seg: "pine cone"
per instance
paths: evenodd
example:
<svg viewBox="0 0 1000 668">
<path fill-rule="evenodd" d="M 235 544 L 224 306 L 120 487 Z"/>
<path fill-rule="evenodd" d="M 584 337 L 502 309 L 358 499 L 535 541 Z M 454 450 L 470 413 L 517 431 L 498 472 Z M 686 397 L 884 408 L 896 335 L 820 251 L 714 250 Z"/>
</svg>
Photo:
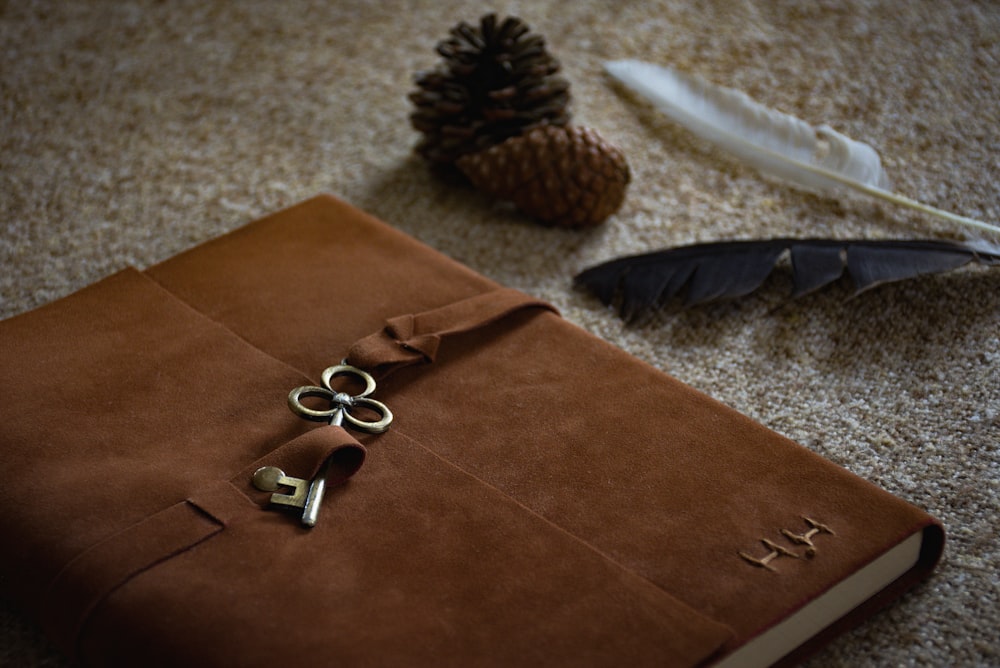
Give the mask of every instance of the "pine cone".
<svg viewBox="0 0 1000 668">
<path fill-rule="evenodd" d="M 481 17 L 479 28 L 462 22 L 450 30 L 450 37 L 438 43 L 436 50 L 445 61 L 430 72 L 417 73 L 416 82 L 418 89 L 408 96 L 417 109 L 410 117 L 411 125 L 425 135 L 415 150 L 430 162 L 450 164 L 462 155 L 482 150 L 541 125 L 564 125 L 569 122 L 569 82 L 555 75 L 561 65 L 546 51 L 544 37 L 531 34 L 529 27 L 517 17 L 508 17 L 499 24 L 495 13 Z"/>
<path fill-rule="evenodd" d="M 623 152 L 590 128 L 543 126 L 483 151 L 461 157 L 456 164 L 476 188 L 501 199 L 510 200 L 521 210 L 547 224 L 568 227 L 589 227 L 599 224 L 621 207 L 630 178 L 630 171 Z"/>
</svg>

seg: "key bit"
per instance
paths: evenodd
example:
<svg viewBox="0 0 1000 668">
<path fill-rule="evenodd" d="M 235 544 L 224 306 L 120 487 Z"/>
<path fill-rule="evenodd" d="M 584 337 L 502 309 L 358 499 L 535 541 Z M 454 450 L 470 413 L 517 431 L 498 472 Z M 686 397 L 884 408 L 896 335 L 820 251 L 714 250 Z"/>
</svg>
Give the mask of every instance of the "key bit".
<svg viewBox="0 0 1000 668">
<path fill-rule="evenodd" d="M 326 476 L 329 464 L 325 461 L 318 474 L 312 481 L 286 475 L 284 471 L 277 467 L 271 466 L 262 467 L 255 472 L 252 479 L 254 486 L 261 491 L 273 492 L 270 499 L 271 503 L 303 509 L 302 518 L 302 524 L 310 528 L 316 524 L 322 499 L 325 492 Z M 293 489 L 291 494 L 278 491 L 284 487 Z"/>
</svg>

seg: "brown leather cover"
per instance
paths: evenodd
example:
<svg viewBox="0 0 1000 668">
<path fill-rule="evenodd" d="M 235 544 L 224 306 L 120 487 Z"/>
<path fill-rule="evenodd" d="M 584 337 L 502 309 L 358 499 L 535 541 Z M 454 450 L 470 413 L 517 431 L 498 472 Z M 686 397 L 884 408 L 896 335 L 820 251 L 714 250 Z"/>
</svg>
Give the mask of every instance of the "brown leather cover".
<svg viewBox="0 0 1000 668">
<path fill-rule="evenodd" d="M 270 216 L 142 272 L 128 269 L 69 297 L 0 324 L 4 361 L 0 381 L 0 441 L 7 475 L 0 492 L 1 582 L 70 654 L 86 665 L 695 665 L 713 662 L 773 625 L 916 531 L 928 536 L 918 567 L 794 655 L 800 657 L 929 573 L 940 553 L 944 533 L 930 516 L 566 322 L 542 302 L 496 284 L 342 202 L 326 195 Z M 301 420 L 285 404 L 290 388 L 315 383 L 323 369 L 345 358 L 379 377 L 375 397 L 390 407 L 396 419 L 387 433 L 369 436 Z M 306 529 L 250 484 L 260 465 L 277 465 L 289 475 L 310 478 L 328 456 L 334 465 L 317 527 Z M 806 533 L 808 520 L 833 532 L 814 533 L 812 554 L 754 566 L 767 539 L 805 555 L 779 531 Z"/>
</svg>

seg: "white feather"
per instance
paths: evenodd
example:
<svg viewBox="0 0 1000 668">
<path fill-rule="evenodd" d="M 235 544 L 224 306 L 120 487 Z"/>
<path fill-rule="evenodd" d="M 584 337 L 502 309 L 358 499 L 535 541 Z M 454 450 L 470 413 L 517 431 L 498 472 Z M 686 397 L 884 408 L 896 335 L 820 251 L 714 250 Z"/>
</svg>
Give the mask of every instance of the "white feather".
<svg viewBox="0 0 1000 668">
<path fill-rule="evenodd" d="M 607 72 L 621 83 L 647 99 L 668 116 L 695 134 L 731 152 L 759 170 L 813 190 L 831 191 L 846 187 L 952 221 L 1000 233 L 1000 227 L 931 207 L 893 192 L 877 151 L 869 145 L 849 138 L 826 125 L 815 127 L 800 119 L 763 106 L 739 91 L 714 85 L 700 78 L 642 61 L 623 60 L 604 63 Z"/>
</svg>

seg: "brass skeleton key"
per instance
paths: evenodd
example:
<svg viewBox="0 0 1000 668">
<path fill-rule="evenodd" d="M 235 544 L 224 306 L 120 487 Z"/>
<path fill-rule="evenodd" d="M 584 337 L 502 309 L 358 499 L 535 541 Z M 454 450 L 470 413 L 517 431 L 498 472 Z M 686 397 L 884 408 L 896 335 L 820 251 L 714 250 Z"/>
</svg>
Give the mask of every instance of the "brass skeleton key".
<svg viewBox="0 0 1000 668">
<path fill-rule="evenodd" d="M 327 368 L 322 375 L 322 386 L 303 386 L 293 389 L 288 396 L 288 407 L 296 414 L 308 420 L 326 422 L 333 426 L 346 426 L 377 435 L 387 430 L 393 419 L 391 411 L 382 403 L 368 397 L 376 389 L 376 382 L 370 374 L 345 363 Z M 301 522 L 308 527 L 315 526 L 325 490 L 330 463 L 328 458 L 311 481 L 286 475 L 281 469 L 273 466 L 262 467 L 255 472 L 252 479 L 253 484 L 257 489 L 272 492 L 270 503 L 304 509 Z M 355 395 L 333 390 L 331 380 L 338 376 L 348 376 L 364 384 L 364 390 Z M 306 407 L 301 400 L 304 396 L 325 399 L 331 404 L 329 409 L 322 410 Z M 351 409 L 360 407 L 375 413 L 379 419 L 372 421 L 364 420 L 351 414 Z M 292 489 L 290 494 L 280 491 L 283 487 Z"/>
</svg>

